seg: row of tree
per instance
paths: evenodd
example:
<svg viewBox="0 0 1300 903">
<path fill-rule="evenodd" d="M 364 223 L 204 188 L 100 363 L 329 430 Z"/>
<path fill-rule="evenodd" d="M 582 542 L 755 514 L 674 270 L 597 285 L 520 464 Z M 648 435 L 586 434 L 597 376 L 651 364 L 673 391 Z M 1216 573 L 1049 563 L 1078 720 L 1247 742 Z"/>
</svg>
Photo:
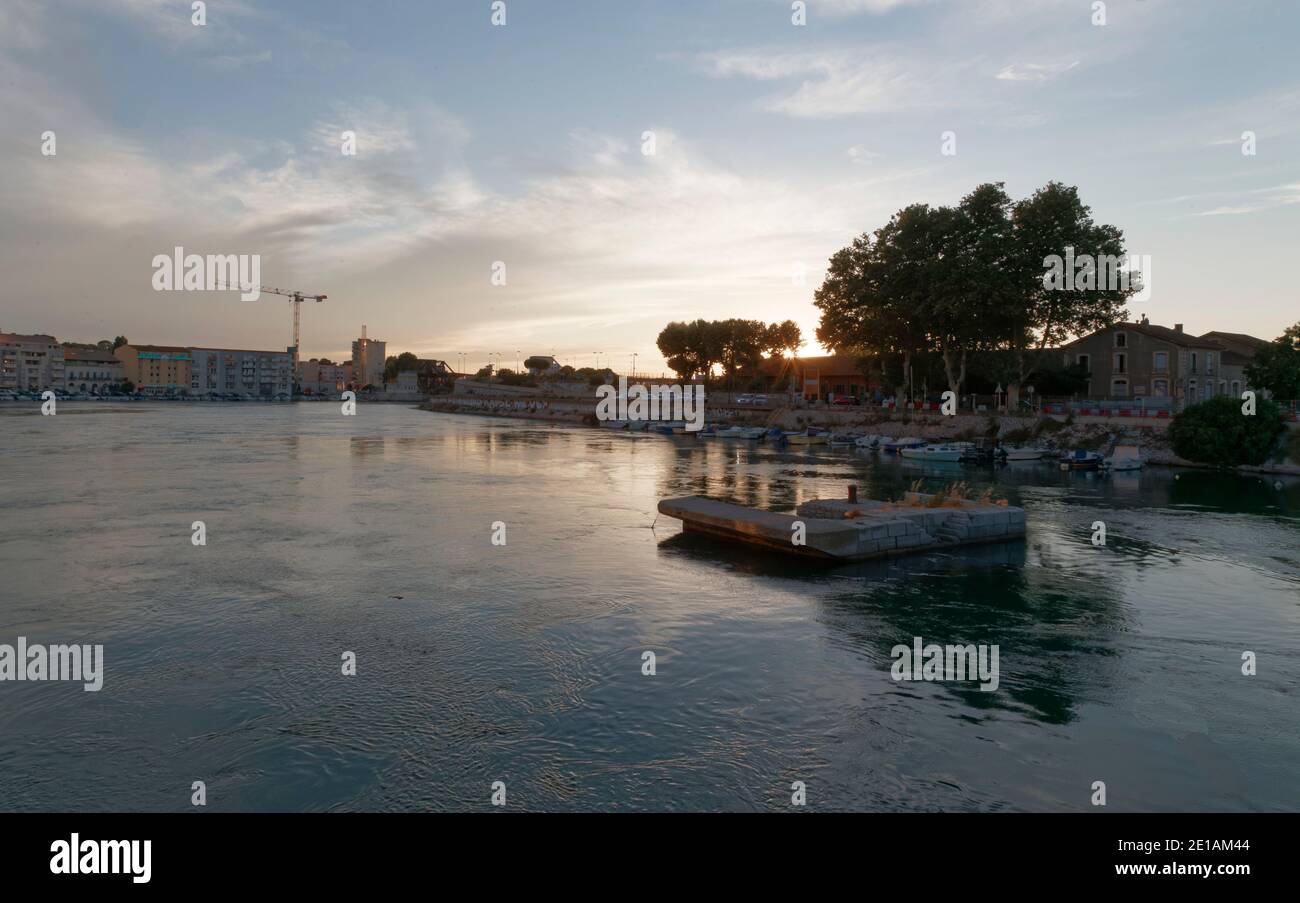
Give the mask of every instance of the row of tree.
<svg viewBox="0 0 1300 903">
<path fill-rule="evenodd" d="M 831 258 L 826 278 L 814 297 L 822 316 L 816 337 L 829 350 L 879 361 L 880 373 L 899 372 L 907 384 L 917 355 L 935 355 L 941 362 L 948 388 L 960 394 L 973 359 L 978 356 L 985 371 L 1007 386 L 1009 406 L 1017 405 L 1021 384 L 1045 364 L 1049 351 L 1076 337 L 1110 325 L 1123 318 L 1127 298 L 1142 288 L 1136 273 L 1121 280 L 1071 279 L 1054 283 L 1045 278 L 1045 261 L 1073 249 L 1075 260 L 1121 259 L 1125 254 L 1122 231 L 1113 226 L 1095 223 L 1075 188 L 1052 181 L 1028 198 L 1015 202 L 1000 183 L 981 184 L 955 207 L 916 204 L 903 208 L 874 233 L 861 235 Z"/>
<path fill-rule="evenodd" d="M 768 324 L 758 320 L 732 319 L 714 321 L 699 319 L 689 323 L 671 322 L 658 335 L 657 344 L 669 367 L 683 379 L 711 376 L 715 366 L 720 368 L 729 384 L 753 382 L 763 378 L 761 369 L 764 358 L 782 357 L 787 353 L 794 355 L 804 343 L 799 327 L 793 320 Z"/>
</svg>

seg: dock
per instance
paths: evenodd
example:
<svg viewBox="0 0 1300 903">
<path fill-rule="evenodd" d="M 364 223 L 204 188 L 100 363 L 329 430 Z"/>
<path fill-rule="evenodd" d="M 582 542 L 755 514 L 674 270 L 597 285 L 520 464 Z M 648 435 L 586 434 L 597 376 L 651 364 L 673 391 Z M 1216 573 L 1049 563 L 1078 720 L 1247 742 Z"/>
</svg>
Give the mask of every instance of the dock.
<svg viewBox="0 0 1300 903">
<path fill-rule="evenodd" d="M 946 549 L 958 546 L 1017 540 L 1025 536 L 1026 522 L 1024 509 L 1002 503 L 942 498 L 910 491 L 899 503 L 857 499 L 854 486 L 850 488 L 850 499 L 819 499 L 802 503 L 793 515 L 761 510 L 699 496 L 660 500 L 658 512 L 682 521 L 684 531 L 707 534 L 792 555 L 828 560 L 853 561 Z M 804 525 L 802 545 L 794 543 L 799 521 Z"/>
</svg>

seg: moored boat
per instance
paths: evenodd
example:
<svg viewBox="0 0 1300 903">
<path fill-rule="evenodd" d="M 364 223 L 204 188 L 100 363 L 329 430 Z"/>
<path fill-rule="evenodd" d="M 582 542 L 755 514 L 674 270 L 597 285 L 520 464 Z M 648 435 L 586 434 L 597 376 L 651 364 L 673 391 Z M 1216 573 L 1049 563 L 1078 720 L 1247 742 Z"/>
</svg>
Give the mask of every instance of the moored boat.
<svg viewBox="0 0 1300 903">
<path fill-rule="evenodd" d="M 1004 458 L 1007 462 L 1022 461 L 1037 461 L 1042 459 L 1046 453 L 1044 450 L 1035 448 L 1017 447 L 1004 448 Z"/>
<path fill-rule="evenodd" d="M 1131 445 L 1116 445 L 1113 449 L 1111 455 L 1103 459 L 1102 466 L 1109 471 L 1132 471 L 1141 470 L 1145 463 L 1137 446 Z"/>
<path fill-rule="evenodd" d="M 899 450 L 900 456 L 905 459 L 938 462 L 960 462 L 966 450 L 958 444 L 936 444 L 917 447 L 904 447 Z"/>
<path fill-rule="evenodd" d="M 1103 458 L 1101 454 L 1095 451 L 1075 450 L 1066 452 L 1060 457 L 1060 469 L 1065 470 L 1096 470 L 1100 468 Z"/>
<path fill-rule="evenodd" d="M 716 430 L 715 436 L 722 439 L 761 440 L 766 433 L 766 429 L 762 427 L 749 427 L 733 426 L 726 428 Z"/>
<path fill-rule="evenodd" d="M 909 448 L 918 448 L 927 444 L 924 439 L 917 437 L 906 437 L 886 442 L 882 442 L 880 448 L 887 453 L 894 454 L 898 454 L 902 449 Z"/>
</svg>

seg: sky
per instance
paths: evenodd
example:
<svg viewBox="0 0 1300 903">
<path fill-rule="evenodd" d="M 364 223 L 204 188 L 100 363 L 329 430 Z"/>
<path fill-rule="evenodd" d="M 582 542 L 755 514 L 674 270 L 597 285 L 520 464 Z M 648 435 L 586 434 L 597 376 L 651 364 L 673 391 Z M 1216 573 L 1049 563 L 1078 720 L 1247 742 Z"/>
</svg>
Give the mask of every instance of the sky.
<svg viewBox="0 0 1300 903">
<path fill-rule="evenodd" d="M 1292 0 L 1109 0 L 1101 26 L 1091 0 L 806 0 L 806 25 L 796 25 L 789 0 L 505 0 L 505 25 L 493 25 L 492 1 L 209 0 L 200 26 L 188 0 L 2 0 L 0 13 L 0 329 L 84 342 L 124 335 L 138 343 L 282 349 L 291 343 L 291 304 L 270 294 L 249 302 L 230 292 L 155 292 L 152 259 L 181 245 L 188 254 L 260 254 L 262 284 L 329 296 L 302 309 L 302 357 L 346 358 L 363 325 L 393 353 L 408 351 L 472 368 L 547 353 L 575 365 L 664 370 L 654 339 L 668 321 L 700 318 L 795 319 L 816 354 L 814 294 L 831 254 L 909 203 L 953 204 L 981 182 L 1001 182 L 1018 198 L 1055 179 L 1078 187 L 1096 220 L 1122 228 L 1129 253 L 1151 255 L 1151 298 L 1130 311 L 1198 334 L 1215 329 L 1272 338 L 1300 317 L 1295 275 L 1300 209 L 1300 5 Z M 356 133 L 356 155 L 343 154 L 343 131 Z M 943 154 L 944 132 L 955 133 L 955 154 Z M 1249 130 L 1256 153 L 1241 152 Z"/>
</svg>

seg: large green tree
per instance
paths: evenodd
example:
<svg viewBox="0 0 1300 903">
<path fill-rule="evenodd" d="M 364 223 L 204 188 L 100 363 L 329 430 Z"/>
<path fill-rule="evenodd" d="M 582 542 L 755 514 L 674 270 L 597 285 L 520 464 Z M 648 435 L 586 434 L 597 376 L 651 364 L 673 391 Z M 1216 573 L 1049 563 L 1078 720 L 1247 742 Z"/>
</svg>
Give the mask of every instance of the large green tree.
<svg viewBox="0 0 1300 903">
<path fill-rule="evenodd" d="M 1129 274 L 1125 284 L 1110 285 L 1101 278 L 1090 288 L 1085 280 L 1076 280 L 1073 288 L 1054 285 L 1047 277 L 1048 259 L 1072 254 L 1078 260 L 1127 260 L 1122 231 L 1113 225 L 1094 223 L 1090 209 L 1080 200 L 1077 188 L 1053 181 L 1014 206 L 1015 245 L 1008 266 L 1016 270 L 1024 288 L 1007 311 L 1010 320 L 1002 326 L 1009 349 L 1014 353 L 1017 365 L 1013 380 L 1008 384 L 1008 405 L 1015 407 L 1023 380 L 1042 365 L 1044 356 L 1073 338 L 1113 325 L 1124 317 L 1127 299 L 1142 288 L 1135 275 Z"/>
<path fill-rule="evenodd" d="M 1300 399 L 1300 322 L 1287 329 L 1274 341 L 1257 352 L 1244 370 L 1250 386 L 1268 391 L 1274 398 L 1287 400 Z"/>
<path fill-rule="evenodd" d="M 831 257 L 823 283 L 814 293 L 814 303 L 822 313 L 816 333 L 818 341 L 831 352 L 862 357 L 880 356 L 898 358 L 896 392 L 901 394 L 908 379 L 913 355 L 929 346 L 929 337 L 915 313 L 915 299 L 901 287 L 897 273 L 901 268 L 895 235 L 899 230 L 899 213 L 873 234 L 862 234 Z"/>
<path fill-rule="evenodd" d="M 1138 284 L 1049 286 L 1043 277 L 1047 258 L 1071 254 L 1123 258 L 1122 232 L 1112 226 L 1095 224 L 1074 188 L 1052 182 L 1024 201 L 1013 202 L 999 182 L 979 185 L 955 207 L 908 206 L 872 234 L 860 236 L 831 258 L 826 277 L 813 300 L 822 313 L 817 335 L 820 342 L 834 352 L 898 359 L 898 366 L 884 365 L 907 381 L 914 372 L 913 359 L 929 351 L 939 355 L 948 387 L 960 393 L 972 354 L 1001 352 L 1006 365 L 1009 405 L 1017 405 L 1020 383 L 1043 364 L 1049 350 L 1074 337 L 1112 324 L 1123 315 L 1125 299 L 1140 288 Z"/>
</svg>

